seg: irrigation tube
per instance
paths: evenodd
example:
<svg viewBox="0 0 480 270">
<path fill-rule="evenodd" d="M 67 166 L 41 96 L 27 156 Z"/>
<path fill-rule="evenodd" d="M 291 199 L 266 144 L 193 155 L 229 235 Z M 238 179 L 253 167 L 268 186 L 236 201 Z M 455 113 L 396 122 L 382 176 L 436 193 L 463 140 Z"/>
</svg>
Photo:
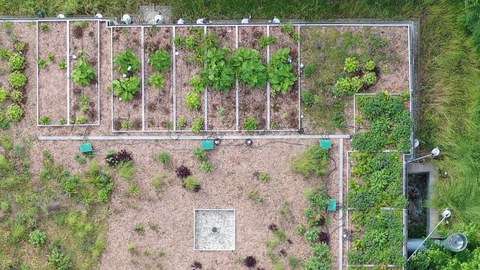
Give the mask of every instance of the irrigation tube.
<svg viewBox="0 0 480 270">
<path fill-rule="evenodd" d="M 216 136 L 207 135 L 203 136 L 198 135 L 194 136 L 176 135 L 169 136 L 38 136 L 38 141 L 82 141 L 86 139 L 90 140 L 103 141 L 110 141 L 133 140 L 203 140 L 211 138 L 218 138 L 224 140 L 243 140 L 247 139 L 258 140 L 291 139 L 304 139 L 308 140 L 317 139 L 345 139 L 350 138 L 350 135 L 238 135 Z"/>
<path fill-rule="evenodd" d="M 267 81 L 267 129 L 269 130 L 271 127 L 271 123 L 270 118 L 271 114 L 270 109 L 271 104 L 270 95 L 271 90 L 270 87 L 270 83 L 268 79 Z M 267 48 L 267 67 L 268 67 L 270 60 L 270 46 L 268 43 Z M 267 25 L 267 37 L 270 37 L 270 27 L 271 26 Z"/>
</svg>

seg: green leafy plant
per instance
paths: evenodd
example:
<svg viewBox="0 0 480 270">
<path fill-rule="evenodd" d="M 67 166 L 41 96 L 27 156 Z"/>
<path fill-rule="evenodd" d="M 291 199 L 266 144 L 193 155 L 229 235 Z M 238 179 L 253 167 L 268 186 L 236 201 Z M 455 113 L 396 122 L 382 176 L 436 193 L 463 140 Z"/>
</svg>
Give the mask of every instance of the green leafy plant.
<svg viewBox="0 0 480 270">
<path fill-rule="evenodd" d="M 40 59 L 38 62 L 38 66 L 42 69 L 46 68 L 48 66 L 48 62 L 44 59 Z"/>
<path fill-rule="evenodd" d="M 364 69 L 367 71 L 371 71 L 375 70 L 376 66 L 375 62 L 371 60 L 368 60 L 365 64 Z"/>
<path fill-rule="evenodd" d="M 177 126 L 179 129 L 183 129 L 187 126 L 188 122 L 186 118 L 184 117 L 182 117 L 178 119 Z"/>
<path fill-rule="evenodd" d="M 344 70 L 345 72 L 350 73 L 355 73 L 359 71 L 360 71 L 360 62 L 355 58 L 349 57 L 345 59 Z"/>
<path fill-rule="evenodd" d="M 193 151 L 194 156 L 200 161 L 204 161 L 208 159 L 208 156 L 206 151 L 200 148 L 195 148 Z"/>
<path fill-rule="evenodd" d="M 158 89 L 160 89 L 164 88 L 165 84 L 165 79 L 163 75 L 157 73 L 149 77 L 149 83 L 153 86 Z"/>
<path fill-rule="evenodd" d="M 75 68 L 72 72 L 72 76 L 75 84 L 79 85 L 84 87 L 89 85 L 95 77 L 95 71 L 94 67 L 89 64 L 86 60 L 82 59 L 80 59 L 76 64 Z"/>
<path fill-rule="evenodd" d="M 23 108 L 16 104 L 12 104 L 7 107 L 7 116 L 10 121 L 15 122 L 19 122 L 23 116 L 24 114 Z"/>
<path fill-rule="evenodd" d="M 2 88 L 0 88 L 0 102 L 4 102 L 8 99 L 9 95 L 9 93 L 6 89 Z"/>
<path fill-rule="evenodd" d="M 123 74 L 133 73 L 137 71 L 140 67 L 140 61 L 139 57 L 134 54 L 133 50 L 127 50 L 117 54 L 114 59 L 114 62 L 120 72 Z"/>
<path fill-rule="evenodd" d="M 44 245 L 46 241 L 47 238 L 46 233 L 40 230 L 35 230 L 29 234 L 29 242 L 34 245 L 38 247 Z"/>
<path fill-rule="evenodd" d="M 55 63 L 56 62 L 56 58 L 54 54 L 50 54 L 48 55 L 48 59 L 51 63 Z"/>
<path fill-rule="evenodd" d="M 272 36 L 261 36 L 259 40 L 259 44 L 261 48 L 264 48 L 270 45 L 274 45 L 275 44 L 277 40 L 276 37 Z"/>
<path fill-rule="evenodd" d="M 80 98 L 81 110 L 83 113 L 87 113 L 88 112 L 90 103 L 92 102 L 90 98 L 86 96 L 81 96 Z"/>
<path fill-rule="evenodd" d="M 191 78 L 189 82 L 192 87 L 192 88 L 195 93 L 200 93 L 204 92 L 207 86 L 207 84 L 204 80 L 204 79 L 197 77 Z"/>
<path fill-rule="evenodd" d="M 260 87 L 264 87 L 267 83 L 267 69 L 265 64 L 261 60 L 259 51 L 253 49 L 247 48 L 238 48 L 235 53 L 230 59 L 231 64 L 235 69 L 238 79 L 244 83 L 250 88 Z"/>
<path fill-rule="evenodd" d="M 16 41 L 18 42 L 15 42 L 14 46 L 14 50 L 17 52 L 24 52 L 26 48 L 26 43 L 21 41 Z"/>
<path fill-rule="evenodd" d="M 247 195 L 248 199 L 252 200 L 255 203 L 261 203 L 265 202 L 265 199 L 257 190 L 253 189 L 249 191 L 248 190 Z"/>
<path fill-rule="evenodd" d="M 253 131 L 258 130 L 258 120 L 256 118 L 252 117 L 247 117 L 244 122 L 244 129 L 248 131 Z"/>
<path fill-rule="evenodd" d="M 377 81 L 377 77 L 375 73 L 373 72 L 367 72 L 362 76 L 361 80 L 367 85 L 374 85 Z"/>
<path fill-rule="evenodd" d="M 6 48 L 0 48 L 0 60 L 7 60 L 11 57 L 12 53 L 11 51 Z"/>
<path fill-rule="evenodd" d="M 123 102 L 131 101 L 136 94 L 140 91 L 141 81 L 139 77 L 134 76 L 129 78 L 124 78 L 120 80 L 114 80 L 113 83 L 113 92 L 115 96 L 119 96 Z"/>
<path fill-rule="evenodd" d="M 15 90 L 11 92 L 10 96 L 13 102 L 18 103 L 20 103 L 23 99 L 24 97 L 22 92 L 17 90 Z"/>
<path fill-rule="evenodd" d="M 67 64 L 65 59 L 62 59 L 59 64 L 58 67 L 63 70 L 67 68 Z"/>
<path fill-rule="evenodd" d="M 168 165 L 171 164 L 171 157 L 169 153 L 167 152 L 162 152 L 158 154 L 157 158 L 158 162 L 159 162 L 164 165 Z"/>
<path fill-rule="evenodd" d="M 88 121 L 88 117 L 84 116 L 78 116 L 75 120 L 75 124 L 86 124 Z"/>
<path fill-rule="evenodd" d="M 314 94 L 313 91 L 307 90 L 305 90 L 301 92 L 301 94 L 303 103 L 308 107 L 312 107 L 315 105 L 320 103 L 320 96 Z"/>
<path fill-rule="evenodd" d="M 143 225 L 144 224 L 139 223 L 135 225 L 134 229 L 137 234 L 138 232 L 138 234 L 143 236 L 145 233 L 145 229 Z"/>
<path fill-rule="evenodd" d="M 70 257 L 64 254 L 58 247 L 54 247 L 51 252 L 51 254 L 48 258 L 49 262 L 58 270 L 67 270 L 72 269 L 72 265 Z"/>
<path fill-rule="evenodd" d="M 24 56 L 18 53 L 15 53 L 10 56 L 8 66 L 9 64 L 9 68 L 13 71 L 21 71 L 25 68 L 26 64 L 26 60 L 25 60 Z"/>
<path fill-rule="evenodd" d="M 50 117 L 45 115 L 45 116 L 40 117 L 39 119 L 39 123 L 43 125 L 49 125 L 51 124 L 51 120 Z"/>
<path fill-rule="evenodd" d="M 204 124 L 204 120 L 201 118 L 196 118 L 193 123 L 192 126 L 192 132 L 194 133 L 198 133 L 203 130 Z"/>
<path fill-rule="evenodd" d="M 194 192 L 198 192 L 201 188 L 200 184 L 196 178 L 193 176 L 192 175 L 185 177 L 183 180 L 183 186 L 187 189 Z"/>
<path fill-rule="evenodd" d="M 149 61 L 149 62 L 153 69 L 157 71 L 164 72 L 168 70 L 172 64 L 172 58 L 171 53 L 165 50 L 158 50 L 150 56 Z"/>
<path fill-rule="evenodd" d="M 235 73 L 233 68 L 227 59 L 227 56 L 229 52 L 229 48 L 211 48 L 206 51 L 204 62 L 206 68 L 200 72 L 201 76 L 207 84 L 217 90 L 222 91 L 229 91 L 232 86 L 235 82 Z"/>
<path fill-rule="evenodd" d="M 271 178 L 270 174 L 265 172 L 261 172 L 260 174 L 259 172 L 258 178 L 260 181 L 266 183 L 270 181 L 271 179 Z"/>
<path fill-rule="evenodd" d="M 198 111 L 200 110 L 202 105 L 201 100 L 201 98 L 199 94 L 195 92 L 189 92 L 191 93 L 187 93 L 186 100 L 186 104 L 188 109 Z"/>
<path fill-rule="evenodd" d="M 200 169 L 204 172 L 209 173 L 213 171 L 213 166 L 211 162 L 207 160 L 203 161 L 202 161 L 200 165 Z"/>
<path fill-rule="evenodd" d="M 9 82 L 11 86 L 15 89 L 20 89 L 24 87 L 26 85 L 27 81 L 27 77 L 22 73 L 18 71 L 14 71 L 14 72 L 10 74 L 9 78 Z"/>
<path fill-rule="evenodd" d="M 353 76 L 355 77 L 343 77 L 338 79 L 335 85 L 334 89 L 334 93 L 336 96 L 340 96 L 345 95 L 352 96 L 358 92 L 363 88 L 363 81 L 357 76 Z"/>
<path fill-rule="evenodd" d="M 280 27 L 282 32 L 287 34 L 290 35 L 294 33 L 295 29 L 295 28 L 292 23 L 287 23 L 285 24 Z"/>
<path fill-rule="evenodd" d="M 137 196 L 139 195 L 141 191 L 140 190 L 136 184 L 131 184 L 128 189 L 127 191 L 127 195 L 132 196 Z"/>
<path fill-rule="evenodd" d="M 305 76 L 307 76 L 309 78 L 316 73 L 317 69 L 317 68 L 315 64 L 309 64 L 305 66 L 304 69 Z"/>
<path fill-rule="evenodd" d="M 271 58 L 268 68 L 268 75 L 272 88 L 272 96 L 274 96 L 279 92 L 283 94 L 290 92 L 297 79 L 296 75 L 293 72 L 293 68 L 292 64 L 288 62 L 290 52 L 290 48 L 283 48 L 276 52 Z"/>
<path fill-rule="evenodd" d="M 319 176 L 324 176 L 327 172 L 328 168 L 329 154 L 327 149 L 323 149 L 318 145 L 311 145 L 304 153 L 297 157 L 292 160 L 291 164 L 292 170 L 303 175 L 304 177 Z"/>
<path fill-rule="evenodd" d="M 50 25 L 45 23 L 41 23 L 40 25 L 40 29 L 43 31 L 47 32 L 51 30 Z"/>
</svg>

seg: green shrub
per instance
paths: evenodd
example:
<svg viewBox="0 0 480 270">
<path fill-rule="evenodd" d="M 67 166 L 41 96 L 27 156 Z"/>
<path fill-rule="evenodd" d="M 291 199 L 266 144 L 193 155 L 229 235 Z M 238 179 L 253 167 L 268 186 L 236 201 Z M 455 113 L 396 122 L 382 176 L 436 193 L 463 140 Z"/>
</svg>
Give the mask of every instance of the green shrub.
<svg viewBox="0 0 480 270">
<path fill-rule="evenodd" d="M 58 66 L 60 70 L 61 68 L 62 70 L 67 68 L 67 64 L 65 59 L 62 59 L 59 64 Z"/>
<path fill-rule="evenodd" d="M 327 244 L 322 243 L 314 246 L 313 251 L 313 257 L 310 258 L 305 261 L 303 270 L 328 270 L 333 269 L 332 258 L 331 252 Z"/>
<path fill-rule="evenodd" d="M 47 32 L 51 30 L 50 25 L 46 23 L 41 23 L 40 25 L 40 29 L 43 31 Z"/>
<path fill-rule="evenodd" d="M 210 161 L 206 160 L 204 162 L 203 160 L 200 166 L 200 169 L 204 172 L 209 173 L 213 171 L 213 166 Z"/>
<path fill-rule="evenodd" d="M 120 177 L 126 180 L 130 180 L 133 179 L 133 178 L 137 172 L 137 168 L 134 165 L 132 161 L 127 161 L 129 162 L 121 162 L 118 166 L 118 173 Z"/>
<path fill-rule="evenodd" d="M 244 122 L 243 128 L 248 131 L 253 131 L 258 130 L 258 120 L 253 117 L 247 117 Z"/>
<path fill-rule="evenodd" d="M 194 192 L 198 192 L 201 188 L 200 184 L 194 176 L 191 175 L 184 178 L 183 183 L 184 187 L 189 190 Z"/>
<path fill-rule="evenodd" d="M 188 123 L 186 118 L 185 117 L 181 117 L 181 119 L 180 117 L 177 123 L 177 127 L 180 129 L 184 129 L 187 125 Z"/>
<path fill-rule="evenodd" d="M 309 64 L 304 67 L 304 70 L 306 77 L 310 78 L 310 77 L 316 73 L 316 69 L 317 69 L 316 65 L 312 64 Z"/>
<path fill-rule="evenodd" d="M 22 71 L 25 67 L 26 65 L 26 61 L 24 57 L 20 54 L 18 53 L 14 53 L 16 54 L 12 54 L 9 59 L 9 68 L 13 71 Z"/>
<path fill-rule="evenodd" d="M 215 89 L 221 91 L 229 91 L 235 82 L 235 72 L 231 64 L 227 59 L 229 48 L 211 48 L 207 50 L 204 61 L 205 67 L 200 73 L 202 78 L 207 84 L 207 86 L 210 86 Z"/>
<path fill-rule="evenodd" d="M 8 60 L 12 54 L 7 48 L 0 48 L 0 60 Z"/>
<path fill-rule="evenodd" d="M 357 76 L 353 76 L 355 77 L 343 77 L 338 79 L 335 85 L 334 89 L 334 93 L 336 96 L 340 96 L 345 95 L 352 96 L 358 92 L 363 88 L 363 81 Z"/>
<path fill-rule="evenodd" d="M 50 256 L 48 258 L 49 262 L 57 269 L 55 270 L 67 270 L 72 269 L 72 264 L 69 256 L 65 255 L 58 247 L 54 247 L 51 252 L 52 252 Z"/>
<path fill-rule="evenodd" d="M 369 86 L 374 85 L 377 81 L 377 77 L 375 73 L 373 72 L 367 72 L 362 76 L 361 80 L 364 81 L 362 82 Z"/>
<path fill-rule="evenodd" d="M 136 184 L 131 184 L 128 189 L 127 194 L 130 196 L 135 196 L 139 195 L 141 191 L 140 190 Z"/>
<path fill-rule="evenodd" d="M 26 43 L 24 42 L 18 41 L 16 42 L 15 42 L 14 46 L 14 50 L 18 52 L 24 52 L 26 48 Z"/>
<path fill-rule="evenodd" d="M 165 79 L 163 75 L 157 73 L 149 77 L 149 83 L 153 86 L 158 89 L 160 89 L 164 88 L 165 83 Z"/>
<path fill-rule="evenodd" d="M 318 145 L 311 145 L 304 153 L 297 157 L 292 160 L 291 165 L 293 171 L 301 174 L 305 177 L 316 176 L 323 176 L 328 172 L 329 155 L 328 150 L 322 148 Z"/>
<path fill-rule="evenodd" d="M 86 124 L 88 121 L 88 117 L 84 116 L 78 116 L 75 120 L 75 124 Z"/>
<path fill-rule="evenodd" d="M 319 103 L 320 102 L 320 98 L 319 96 L 314 94 L 313 91 L 307 90 L 301 92 L 302 100 L 304 104 L 308 107 L 311 107 Z"/>
<path fill-rule="evenodd" d="M 150 56 L 149 61 L 149 62 L 153 69 L 157 71 L 164 72 L 168 70 L 172 64 L 172 58 L 171 53 L 165 50 L 158 50 Z"/>
<path fill-rule="evenodd" d="M 139 57 L 134 54 L 132 50 L 127 50 L 117 54 L 114 59 L 114 62 L 120 72 L 123 74 L 133 73 L 137 71 L 140 67 L 140 61 Z"/>
<path fill-rule="evenodd" d="M 168 165 L 171 164 L 171 155 L 167 152 L 162 152 L 160 153 L 159 153 L 157 157 L 157 161 L 164 165 Z"/>
<path fill-rule="evenodd" d="M 188 109 L 198 111 L 200 110 L 202 106 L 201 99 L 200 95 L 198 93 L 194 92 L 189 92 L 191 93 L 187 93 L 186 100 L 186 104 Z"/>
<path fill-rule="evenodd" d="M 16 104 L 12 104 L 7 107 L 7 116 L 10 121 L 15 122 L 19 122 L 23 116 L 24 114 L 23 108 Z"/>
<path fill-rule="evenodd" d="M 39 123 L 43 125 L 49 125 L 51 124 L 51 120 L 49 116 L 43 116 L 39 118 Z"/>
<path fill-rule="evenodd" d="M 9 95 L 9 93 L 6 89 L 2 88 L 0 88 L 0 102 L 4 102 L 8 99 Z"/>
<path fill-rule="evenodd" d="M 201 93 L 205 91 L 206 89 L 207 84 L 204 79 L 196 77 L 190 79 L 189 83 L 193 90 L 193 92 L 197 93 Z"/>
<path fill-rule="evenodd" d="M 23 99 L 24 97 L 22 92 L 17 90 L 14 90 L 10 95 L 11 98 L 13 102 L 18 103 L 20 103 Z"/>
<path fill-rule="evenodd" d="M 195 148 L 193 151 L 193 153 L 197 159 L 197 160 L 202 161 L 204 161 L 208 159 L 207 152 L 204 150 L 200 148 Z"/>
<path fill-rule="evenodd" d="M 355 58 L 353 58 L 349 57 L 345 59 L 344 70 L 345 72 L 350 73 L 355 73 L 359 71 L 360 71 L 360 62 Z"/>
<path fill-rule="evenodd" d="M 89 64 L 86 60 L 82 59 L 80 59 L 76 64 L 75 68 L 72 72 L 72 77 L 75 84 L 79 85 L 84 87 L 89 85 L 95 77 L 95 68 Z"/>
<path fill-rule="evenodd" d="M 268 75 L 270 83 L 272 87 L 272 96 L 274 96 L 279 92 L 285 94 L 291 91 L 293 86 L 297 80 L 297 78 L 293 71 L 293 65 L 288 62 L 290 51 L 289 47 L 278 50 L 271 58 L 268 68 Z"/>
<path fill-rule="evenodd" d="M 152 185 L 154 186 L 155 190 L 159 191 L 162 190 L 165 185 L 164 178 L 163 176 L 157 176 L 156 178 L 152 180 Z"/>
<path fill-rule="evenodd" d="M 373 71 L 376 67 L 376 65 L 374 61 L 370 60 L 368 60 L 365 64 L 364 70 L 365 69 L 367 71 Z"/>
<path fill-rule="evenodd" d="M 204 120 L 201 118 L 196 118 L 193 123 L 192 126 L 192 132 L 194 133 L 198 133 L 203 130 L 204 126 Z"/>
<path fill-rule="evenodd" d="M 15 89 L 19 89 L 24 87 L 26 85 L 27 81 L 27 77 L 22 73 L 18 71 L 14 71 L 14 72 L 10 74 L 9 81 L 10 85 Z"/>
<path fill-rule="evenodd" d="M 274 45 L 275 44 L 277 40 L 276 37 L 272 36 L 261 36 L 259 40 L 259 44 L 261 48 L 264 48 L 270 45 Z"/>
<path fill-rule="evenodd" d="M 43 245 L 44 244 L 45 244 L 47 238 L 46 233 L 40 230 L 35 230 L 29 234 L 29 242 L 34 245 L 38 247 Z"/>
<path fill-rule="evenodd" d="M 135 77 L 126 78 L 119 80 L 114 80 L 113 83 L 113 91 L 115 96 L 119 96 L 123 102 L 131 101 L 135 95 L 139 92 L 140 92 L 141 85 L 141 81 L 139 77 L 133 76 Z"/>
</svg>

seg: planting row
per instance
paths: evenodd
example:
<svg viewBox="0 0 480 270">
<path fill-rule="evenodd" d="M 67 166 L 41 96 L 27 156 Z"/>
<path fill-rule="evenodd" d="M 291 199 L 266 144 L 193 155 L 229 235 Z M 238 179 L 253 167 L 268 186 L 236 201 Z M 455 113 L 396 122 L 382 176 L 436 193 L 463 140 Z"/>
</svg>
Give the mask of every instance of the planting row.
<svg viewBox="0 0 480 270">
<path fill-rule="evenodd" d="M 86 21 L 82 22 L 46 22 L 38 23 L 38 103 L 39 125 L 94 124 L 99 124 L 99 90 L 98 85 L 99 63 L 99 21 Z"/>
<path fill-rule="evenodd" d="M 403 192 L 403 170 L 401 154 L 410 150 L 410 136 L 412 121 L 409 110 L 405 104 L 406 100 L 399 96 L 392 96 L 385 93 L 380 93 L 375 95 L 361 96 L 356 97 L 359 113 L 355 118 L 359 131 L 353 137 L 352 146 L 356 151 L 351 154 L 351 169 L 347 199 L 350 215 L 349 224 L 352 244 L 347 254 L 349 266 L 374 265 L 380 267 L 390 265 L 404 267 L 405 261 L 403 254 L 403 245 L 405 240 L 403 232 L 403 209 L 407 206 L 407 201 Z M 392 147 L 391 152 L 383 152 Z"/>
<path fill-rule="evenodd" d="M 296 28 L 290 25 L 279 27 L 250 27 L 234 26 L 158 28 L 112 28 L 113 45 L 114 79 L 113 84 L 114 106 L 113 130 L 191 130 L 196 133 L 202 130 L 274 130 L 297 129 L 299 125 L 298 64 L 298 46 L 299 36 Z"/>
</svg>

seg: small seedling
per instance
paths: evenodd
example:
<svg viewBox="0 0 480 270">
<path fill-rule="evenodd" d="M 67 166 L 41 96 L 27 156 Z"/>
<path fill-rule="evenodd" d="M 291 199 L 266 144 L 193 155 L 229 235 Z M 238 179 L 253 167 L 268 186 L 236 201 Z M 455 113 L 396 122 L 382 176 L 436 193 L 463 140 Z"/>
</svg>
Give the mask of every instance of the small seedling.
<svg viewBox="0 0 480 270">
<path fill-rule="evenodd" d="M 164 165 L 168 165 L 171 164 L 171 157 L 169 153 L 167 152 L 161 152 L 157 157 L 158 162 L 159 162 Z"/>
<path fill-rule="evenodd" d="M 47 61 L 44 59 L 40 59 L 38 62 L 39 67 L 42 68 L 42 69 L 47 67 L 48 65 Z"/>
<path fill-rule="evenodd" d="M 51 30 L 50 25 L 45 23 L 41 23 L 40 25 L 40 29 L 43 31 L 49 31 Z"/>
<path fill-rule="evenodd" d="M 51 124 L 51 120 L 49 116 L 41 116 L 39 120 L 40 124 L 45 125 L 49 125 Z"/>
<path fill-rule="evenodd" d="M 136 224 L 134 228 L 135 232 L 139 233 L 138 234 L 143 236 L 145 234 L 145 230 L 143 225 L 141 224 Z"/>
<path fill-rule="evenodd" d="M 86 157 L 82 155 L 78 154 L 75 157 L 75 161 L 77 161 L 80 165 L 84 165 L 86 162 Z"/>
</svg>

